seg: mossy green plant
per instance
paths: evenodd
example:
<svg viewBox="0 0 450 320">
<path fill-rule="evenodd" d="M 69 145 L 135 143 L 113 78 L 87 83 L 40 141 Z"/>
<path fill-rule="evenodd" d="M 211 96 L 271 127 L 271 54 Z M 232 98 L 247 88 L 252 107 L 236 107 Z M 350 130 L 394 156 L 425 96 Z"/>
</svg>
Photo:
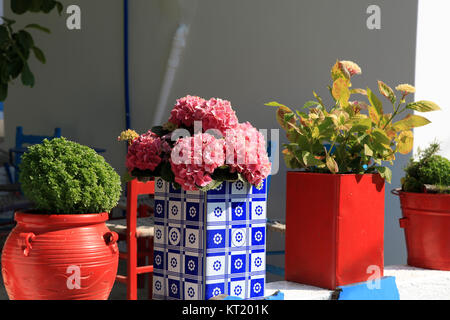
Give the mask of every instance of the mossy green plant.
<svg viewBox="0 0 450 320">
<path fill-rule="evenodd" d="M 36 208 L 40 213 L 59 214 L 84 214 L 108 212 L 117 205 L 121 192 L 121 184 L 119 175 L 105 160 L 102 156 L 98 155 L 93 149 L 68 140 L 63 137 L 50 140 L 45 139 L 41 144 L 31 146 L 22 157 L 19 179 L 23 192 L 28 199 L 34 203 Z"/>
<path fill-rule="evenodd" d="M 406 175 L 402 180 L 402 190 L 406 192 L 413 192 L 420 193 L 425 191 L 439 193 L 450 193 L 450 160 L 437 154 L 440 149 L 439 143 L 432 143 L 429 147 L 424 150 L 419 151 L 419 155 L 417 160 L 411 159 L 405 170 Z"/>
</svg>

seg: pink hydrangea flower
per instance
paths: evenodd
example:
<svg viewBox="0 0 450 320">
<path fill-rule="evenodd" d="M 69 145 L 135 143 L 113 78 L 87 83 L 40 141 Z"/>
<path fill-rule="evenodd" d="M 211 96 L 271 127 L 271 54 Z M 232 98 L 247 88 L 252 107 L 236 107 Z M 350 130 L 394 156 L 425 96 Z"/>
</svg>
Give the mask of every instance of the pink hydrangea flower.
<svg viewBox="0 0 450 320">
<path fill-rule="evenodd" d="M 143 134 L 134 140 L 132 142 L 128 149 L 128 152 L 126 158 L 126 166 L 130 172 L 134 169 L 147 170 L 154 171 L 156 167 L 160 164 L 162 160 L 161 155 L 163 148 L 163 141 L 155 134 L 151 131 L 146 132 L 148 133 Z"/>
<path fill-rule="evenodd" d="M 169 122 L 170 122 L 178 126 L 183 125 L 187 127 L 193 127 L 195 119 L 194 115 L 196 112 L 196 110 L 202 110 L 206 102 L 205 99 L 201 98 L 197 96 L 192 96 L 188 95 L 188 96 L 181 98 L 177 100 L 176 104 L 172 110 L 170 115 Z"/>
<path fill-rule="evenodd" d="M 233 110 L 229 101 L 216 98 L 212 98 L 207 101 L 199 97 L 193 96 L 187 96 L 178 100 L 170 115 L 169 122 L 177 125 L 178 126 L 182 125 L 188 128 L 193 128 L 195 120 L 201 122 L 202 126 L 202 133 L 210 129 L 216 129 L 225 136 L 226 130 L 235 128 L 238 124 L 238 120 L 234 110 Z"/>
<path fill-rule="evenodd" d="M 258 185 L 270 174 L 271 168 L 271 164 L 267 152 L 264 136 L 249 123 L 245 123 L 239 124 L 237 128 L 228 131 L 225 139 L 226 143 L 226 164 L 231 166 L 231 172 L 240 172 L 251 185 Z"/>
<path fill-rule="evenodd" d="M 175 176 L 175 181 L 179 184 L 186 190 L 198 190 L 198 187 L 206 187 L 212 180 L 211 175 L 215 169 L 223 165 L 225 161 L 224 146 L 224 139 L 217 139 L 212 135 L 204 133 L 198 133 L 192 137 L 182 138 L 178 140 L 173 149 L 170 161 L 172 170 Z"/>
<path fill-rule="evenodd" d="M 227 130 L 236 128 L 239 123 L 236 115 L 234 110 L 233 110 L 230 102 L 226 100 L 212 98 L 206 102 L 206 106 L 203 108 L 204 112 L 198 112 L 198 119 L 202 119 L 202 127 L 204 131 L 211 129 L 216 129 L 225 135 Z"/>
</svg>

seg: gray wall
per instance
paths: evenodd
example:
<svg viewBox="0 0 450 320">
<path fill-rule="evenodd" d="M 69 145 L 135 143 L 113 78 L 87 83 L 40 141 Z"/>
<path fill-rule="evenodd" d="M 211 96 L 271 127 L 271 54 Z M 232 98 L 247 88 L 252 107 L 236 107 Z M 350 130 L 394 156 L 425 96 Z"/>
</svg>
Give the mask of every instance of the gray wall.
<svg viewBox="0 0 450 320">
<path fill-rule="evenodd" d="M 193 94 L 207 98 L 215 96 L 231 100 L 241 121 L 250 121 L 259 128 L 277 128 L 273 109 L 262 106 L 265 102 L 275 100 L 297 108 L 312 97 L 312 89 L 326 97 L 330 68 L 337 58 L 355 60 L 363 69 L 363 75 L 353 81 L 355 88 L 368 85 L 376 90 L 376 80 L 381 79 L 392 85 L 405 82 L 414 83 L 417 1 L 407 0 L 386 1 L 376 0 L 278 0 L 199 0 L 197 14 L 193 22 L 184 57 L 169 101 L 174 102 L 177 97 Z M 107 148 L 106 158 L 119 170 L 123 169 L 124 147 L 114 141 L 124 126 L 122 51 L 122 1 L 116 0 L 100 1 L 74 0 L 69 2 L 81 6 L 83 18 L 81 31 L 68 31 L 65 27 L 65 18 L 28 15 L 21 22 L 38 21 L 52 29 L 53 35 L 40 35 L 35 38 L 47 54 L 48 65 L 31 64 L 38 78 L 35 89 L 25 89 L 18 85 L 13 89 L 5 107 L 7 145 L 13 144 L 15 125 L 22 125 L 30 132 L 50 132 L 52 127 L 61 126 L 64 135 L 83 143 Z M 171 42 L 180 13 L 174 0 L 133 0 L 130 5 L 131 17 L 131 40 L 132 126 L 142 132 L 148 128 L 152 119 Z M 389 193 L 390 189 L 397 187 L 408 157 L 399 155 L 394 168 L 393 184 L 386 187 L 385 264 L 405 263 L 406 251 L 402 233 L 397 220 L 401 216 L 398 200 Z M 285 202 L 285 168 L 282 162 L 280 171 L 273 179 L 269 205 L 269 217 L 284 220 Z M 366 9 L 371 3 L 380 5 L 382 12 L 382 29 L 374 31 L 366 29 Z M 283 236 L 269 235 L 269 249 L 283 249 Z M 283 259 L 271 258 L 281 265 Z"/>
<path fill-rule="evenodd" d="M 82 11 L 82 31 L 69 31 L 66 27 L 66 13 L 59 17 L 56 11 L 49 15 L 29 13 L 17 18 L 19 27 L 34 22 L 50 28 L 52 32 L 50 35 L 36 31 L 32 31 L 36 43 L 46 54 L 48 64 L 42 65 L 33 58 L 31 66 L 36 78 L 36 86 L 32 89 L 23 87 L 19 80 L 11 87 L 8 99 L 5 103 L 5 116 L 6 142 L 8 146 L 14 143 L 16 126 L 22 125 L 26 134 L 52 134 L 55 127 L 61 127 L 64 136 L 88 145 L 102 147 L 108 150 L 106 156 L 117 169 L 121 166 L 125 146 L 117 144 L 116 139 L 124 125 L 123 110 L 122 31 L 122 10 L 121 1 L 82 1 L 69 1 L 69 4 L 80 4 Z M 9 7 L 9 1 L 5 1 L 5 16 L 12 16 Z M 62 3 L 68 4 L 67 0 Z"/>
</svg>

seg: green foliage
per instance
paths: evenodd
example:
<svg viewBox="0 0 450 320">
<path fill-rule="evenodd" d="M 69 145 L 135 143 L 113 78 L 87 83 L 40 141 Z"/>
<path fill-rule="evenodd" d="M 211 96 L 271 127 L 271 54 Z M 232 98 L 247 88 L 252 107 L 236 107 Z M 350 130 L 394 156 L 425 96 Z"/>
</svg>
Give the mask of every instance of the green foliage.
<svg viewBox="0 0 450 320">
<path fill-rule="evenodd" d="M 17 21 L 3 17 L 3 23 L 0 28 L 0 101 L 7 99 L 9 83 L 20 76 L 22 84 L 26 86 L 33 87 L 35 83 L 35 78 L 29 66 L 29 59 L 32 52 L 38 61 L 44 64 L 46 63 L 46 59 L 42 50 L 35 45 L 33 37 L 26 29 L 33 29 L 48 33 L 50 33 L 50 30 L 37 24 L 29 24 L 22 30 L 14 31 L 13 26 Z M 64 7 L 60 2 L 52 0 L 11 0 L 11 9 L 14 14 L 22 14 L 26 12 L 38 12 L 49 13 L 56 8 L 60 15 Z"/>
<path fill-rule="evenodd" d="M 11 0 L 11 10 L 16 14 L 23 14 L 28 11 L 33 12 L 39 12 L 48 13 L 52 11 L 55 7 L 61 15 L 63 8 L 62 4 L 58 1 L 50 0 Z"/>
<path fill-rule="evenodd" d="M 37 209 L 45 213 L 60 214 L 80 214 L 108 212 L 117 205 L 121 192 L 121 186 L 120 177 L 106 161 L 91 148 L 62 138 L 45 140 L 40 144 L 31 146 L 22 157 L 19 180 L 25 196 L 35 203 Z"/>
<path fill-rule="evenodd" d="M 402 190 L 408 192 L 416 192 L 420 193 L 427 189 L 427 192 L 450 193 L 450 160 L 436 154 L 439 152 L 440 147 L 438 143 L 432 143 L 428 148 L 419 152 L 418 160 L 411 159 L 405 170 L 406 175 L 402 180 Z"/>
<path fill-rule="evenodd" d="M 307 111 L 293 111 L 288 107 L 277 102 L 270 102 L 265 105 L 278 108 L 276 115 L 279 125 L 285 130 L 290 143 L 285 145 L 283 152 L 285 162 L 288 168 L 295 169 L 301 169 L 312 172 L 335 173 L 353 173 L 360 174 L 377 172 L 390 183 L 393 172 L 387 167 L 382 165 L 384 161 L 392 164 L 397 152 L 407 154 L 413 149 L 413 133 L 410 129 L 431 123 L 426 118 L 416 115 L 409 115 L 396 122 L 392 122 L 395 118 L 408 109 L 422 112 L 440 110 L 435 103 L 428 101 L 422 101 L 406 104 L 405 97 L 414 91 L 405 91 L 405 86 L 410 90 L 415 89 L 408 85 L 398 86 L 401 96 L 397 97 L 393 89 L 383 82 L 378 80 L 378 90 L 393 106 L 394 113 L 385 115 L 382 102 L 371 89 L 352 89 L 351 78 L 356 72 L 350 72 L 344 63 L 338 60 L 331 70 L 332 85 L 328 87 L 334 104 L 330 108 L 326 107 L 321 97 L 313 91 L 315 100 L 306 102 L 303 108 Z M 350 101 L 353 94 L 366 96 L 367 101 Z"/>
</svg>

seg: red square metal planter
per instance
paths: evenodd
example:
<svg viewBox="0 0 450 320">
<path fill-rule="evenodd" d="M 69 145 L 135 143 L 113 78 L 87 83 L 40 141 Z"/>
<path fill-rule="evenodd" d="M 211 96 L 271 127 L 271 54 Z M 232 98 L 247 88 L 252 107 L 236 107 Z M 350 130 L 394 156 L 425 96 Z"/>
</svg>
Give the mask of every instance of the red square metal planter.
<svg viewBox="0 0 450 320">
<path fill-rule="evenodd" d="M 383 276 L 384 256 L 384 180 L 377 174 L 366 174 L 362 175 L 348 174 L 329 174 L 294 172 L 287 172 L 286 234 L 285 276 L 286 280 L 330 289 L 334 289 L 339 286 L 360 282 L 367 281 L 375 269 L 379 270 L 378 276 Z"/>
</svg>

